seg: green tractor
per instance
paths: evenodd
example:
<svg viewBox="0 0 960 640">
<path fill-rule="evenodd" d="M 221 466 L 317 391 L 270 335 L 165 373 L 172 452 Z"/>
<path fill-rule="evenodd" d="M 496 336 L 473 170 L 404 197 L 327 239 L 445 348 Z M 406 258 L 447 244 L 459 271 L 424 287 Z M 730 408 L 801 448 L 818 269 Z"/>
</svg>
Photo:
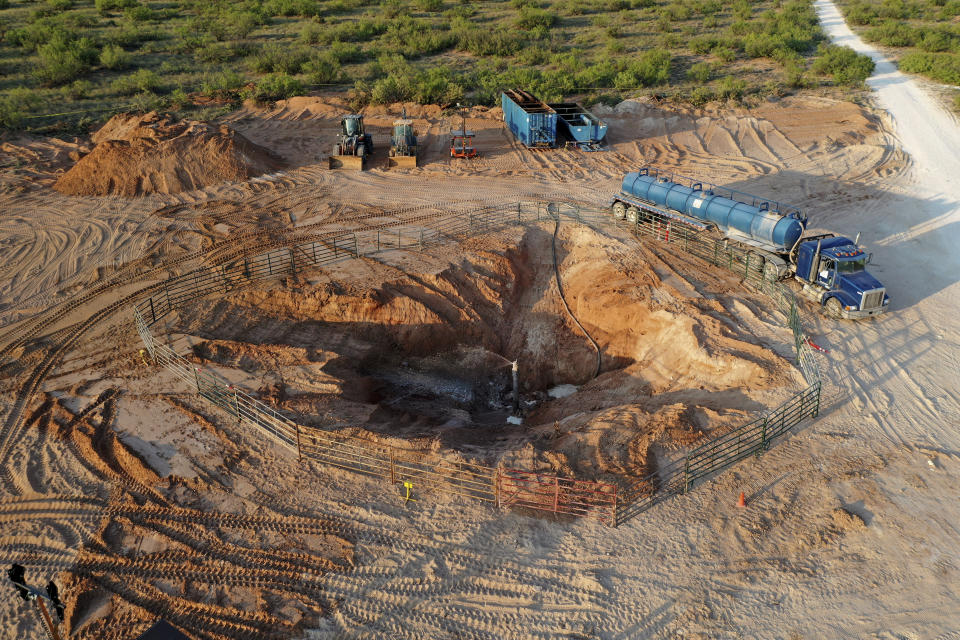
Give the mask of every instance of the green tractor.
<svg viewBox="0 0 960 640">
<path fill-rule="evenodd" d="M 341 131 L 329 162 L 331 169 L 336 168 L 362 169 L 366 158 L 372 154 L 373 150 L 372 136 L 364 131 L 363 115 L 352 114 L 341 117 Z"/>
<path fill-rule="evenodd" d="M 389 153 L 389 165 L 398 167 L 415 168 L 417 164 L 417 139 L 414 133 L 412 120 L 402 118 L 393 122 L 393 131 Z"/>
</svg>

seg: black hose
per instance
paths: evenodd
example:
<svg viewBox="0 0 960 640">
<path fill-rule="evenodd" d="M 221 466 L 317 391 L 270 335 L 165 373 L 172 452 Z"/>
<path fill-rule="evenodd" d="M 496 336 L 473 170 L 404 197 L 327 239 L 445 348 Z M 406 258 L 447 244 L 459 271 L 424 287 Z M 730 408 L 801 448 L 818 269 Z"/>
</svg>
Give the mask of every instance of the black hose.
<svg viewBox="0 0 960 640">
<path fill-rule="evenodd" d="M 576 324 L 591 343 L 596 351 L 597 355 L 597 360 L 596 369 L 591 379 L 595 378 L 599 375 L 601 367 L 601 349 L 595 339 L 590 335 L 572 312 L 566 299 L 563 290 L 557 257 L 557 249 L 556 244 L 560 221 L 560 216 L 559 212 L 552 212 L 556 217 L 556 225 L 552 240 L 553 260 L 557 285 L 560 297 L 567 312 L 570 317 Z"/>
</svg>

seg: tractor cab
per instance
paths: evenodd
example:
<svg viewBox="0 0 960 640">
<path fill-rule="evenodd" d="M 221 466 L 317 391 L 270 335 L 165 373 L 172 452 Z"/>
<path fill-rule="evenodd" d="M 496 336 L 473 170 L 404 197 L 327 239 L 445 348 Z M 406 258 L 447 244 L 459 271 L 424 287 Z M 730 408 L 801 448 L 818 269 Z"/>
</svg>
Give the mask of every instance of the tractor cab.
<svg viewBox="0 0 960 640">
<path fill-rule="evenodd" d="M 345 137 L 359 136 L 364 134 L 363 119 L 363 115 L 352 114 L 343 116 L 341 122 L 341 134 Z"/>
</svg>

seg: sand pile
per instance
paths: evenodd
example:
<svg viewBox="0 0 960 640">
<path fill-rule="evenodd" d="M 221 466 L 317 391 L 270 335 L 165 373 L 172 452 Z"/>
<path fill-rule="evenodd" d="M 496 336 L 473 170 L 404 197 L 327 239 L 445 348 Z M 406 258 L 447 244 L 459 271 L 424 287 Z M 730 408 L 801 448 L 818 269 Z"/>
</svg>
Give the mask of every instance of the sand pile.
<svg viewBox="0 0 960 640">
<path fill-rule="evenodd" d="M 153 112 L 145 115 L 116 115 L 91 138 L 96 147 L 57 180 L 53 188 L 67 195 L 104 195 L 139 196 L 151 193 L 175 193 L 197 189 L 226 181 L 244 180 L 254 176 L 275 171 L 283 167 L 283 161 L 270 151 L 251 142 L 241 134 L 224 125 L 216 125 L 194 121 L 179 121 Z"/>
</svg>

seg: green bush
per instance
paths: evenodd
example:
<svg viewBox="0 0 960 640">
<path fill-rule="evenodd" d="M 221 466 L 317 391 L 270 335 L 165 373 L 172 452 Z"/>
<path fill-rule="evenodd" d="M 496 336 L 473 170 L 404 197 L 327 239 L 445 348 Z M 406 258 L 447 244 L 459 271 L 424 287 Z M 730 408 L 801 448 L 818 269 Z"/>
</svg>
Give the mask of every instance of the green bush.
<svg viewBox="0 0 960 640">
<path fill-rule="evenodd" d="M 812 70 L 816 73 L 830 75 L 837 84 L 846 85 L 854 85 L 859 84 L 866 80 L 874 70 L 875 65 L 871 58 L 865 55 L 858 54 L 850 47 L 834 45 L 821 45 L 818 50 L 818 56 L 813 65 Z"/>
<path fill-rule="evenodd" d="M 108 44 L 101 51 L 99 58 L 100 63 L 104 68 L 112 70 L 118 70 L 124 68 L 129 65 L 131 56 L 122 48 L 116 45 Z"/>
<path fill-rule="evenodd" d="M 79 100 L 89 97 L 92 92 L 94 87 L 93 83 L 88 80 L 83 79 L 79 79 L 62 88 L 62 90 L 67 97 L 73 100 Z"/>
<path fill-rule="evenodd" d="M 47 0 L 47 3 L 53 11 L 60 12 L 67 11 L 73 7 L 73 0 Z"/>
<path fill-rule="evenodd" d="M 475 27 L 456 30 L 455 34 L 457 41 L 457 48 L 477 56 L 499 56 L 508 57 L 516 54 L 525 46 L 526 40 L 519 32 L 502 29 L 486 30 Z"/>
<path fill-rule="evenodd" d="M 159 19 L 160 15 L 148 6 L 139 4 L 126 8 L 123 13 L 125 19 L 131 22 L 142 22 Z"/>
<path fill-rule="evenodd" d="M 246 83 L 245 79 L 237 73 L 231 70 L 227 70 L 205 78 L 201 85 L 201 93 L 215 99 L 232 101 L 239 99 L 239 93 Z"/>
<path fill-rule="evenodd" d="M 249 97 L 251 97 L 259 103 L 269 103 L 299 95 L 304 94 L 304 87 L 301 81 L 285 73 L 275 73 L 265 77 L 258 82 Z"/>
<path fill-rule="evenodd" d="M 443 0 L 415 0 L 416 7 L 422 11 L 427 12 L 438 12 L 442 10 L 443 6 Z"/>
<path fill-rule="evenodd" d="M 557 19 L 557 15 L 549 11 L 528 5 L 520 6 L 519 12 L 519 16 L 516 22 L 516 26 L 521 29 L 529 31 L 537 29 L 548 29 L 556 23 Z"/>
<path fill-rule="evenodd" d="M 802 63 L 794 62 L 789 62 L 785 67 L 785 80 L 787 85 L 792 88 L 804 88 L 813 86 L 806 74 L 806 70 Z"/>
<path fill-rule="evenodd" d="M 273 44 L 266 46 L 252 56 L 250 62 L 252 69 L 258 73 L 271 73 L 294 74 L 300 73 L 303 66 L 310 58 L 311 53 L 309 49 L 301 47 L 295 49 L 279 44 Z"/>
<path fill-rule="evenodd" d="M 899 69 L 905 72 L 921 74 L 938 82 L 955 85 L 960 84 L 960 55 L 948 53 L 911 52 L 903 56 L 899 62 Z"/>
<path fill-rule="evenodd" d="M 709 88 L 703 87 L 696 87 L 690 91 L 688 98 L 688 102 L 695 107 L 701 107 L 714 99 L 714 94 Z"/>
<path fill-rule="evenodd" d="M 864 34 L 865 39 L 887 46 L 898 47 L 908 47 L 916 45 L 921 36 L 921 32 L 917 29 L 906 23 L 890 20 L 886 20 L 878 25 L 870 28 Z"/>
<path fill-rule="evenodd" d="M 637 60 L 631 61 L 626 68 L 617 75 L 614 84 L 617 89 L 631 89 L 639 87 L 649 87 L 664 84 L 669 80 L 671 57 L 669 52 L 657 49 L 653 49 L 642 53 Z"/>
<path fill-rule="evenodd" d="M 719 82 L 717 88 L 717 98 L 725 100 L 740 100 L 743 96 L 746 90 L 746 82 L 742 79 L 736 78 L 732 76 L 725 76 Z"/>
<path fill-rule="evenodd" d="M 35 72 L 36 77 L 46 86 L 52 86 L 61 85 L 89 72 L 97 59 L 97 51 L 89 37 L 72 40 L 67 40 L 62 37 L 57 37 L 46 44 L 39 46 L 37 50 L 40 62 Z"/>
<path fill-rule="evenodd" d="M 120 95 L 130 96 L 139 93 L 153 93 L 162 87 L 160 78 L 153 70 L 142 68 L 130 74 L 115 79 L 111 84 L 111 88 Z"/>
<path fill-rule="evenodd" d="M 21 126 L 25 117 L 38 106 L 42 100 L 37 91 L 23 87 L 15 87 L 0 94 L 0 128 L 15 129 Z"/>
<path fill-rule="evenodd" d="M 94 7 L 102 14 L 107 14 L 112 11 L 116 11 L 137 6 L 137 0 L 94 0 Z"/>
<path fill-rule="evenodd" d="M 342 76 L 342 68 L 339 60 L 328 52 L 315 55 L 303 65 L 304 72 L 308 75 L 310 83 L 315 85 L 330 84 L 336 83 L 340 81 Z"/>
<path fill-rule="evenodd" d="M 846 9 L 845 16 L 846 20 L 854 25 L 861 26 L 873 25 L 878 16 L 876 8 L 867 2 L 857 2 L 852 4 Z"/>
<path fill-rule="evenodd" d="M 713 66 L 710 64 L 705 62 L 701 62 L 693 65 L 688 69 L 686 74 L 689 81 L 705 84 L 712 78 L 713 72 Z"/>
</svg>

